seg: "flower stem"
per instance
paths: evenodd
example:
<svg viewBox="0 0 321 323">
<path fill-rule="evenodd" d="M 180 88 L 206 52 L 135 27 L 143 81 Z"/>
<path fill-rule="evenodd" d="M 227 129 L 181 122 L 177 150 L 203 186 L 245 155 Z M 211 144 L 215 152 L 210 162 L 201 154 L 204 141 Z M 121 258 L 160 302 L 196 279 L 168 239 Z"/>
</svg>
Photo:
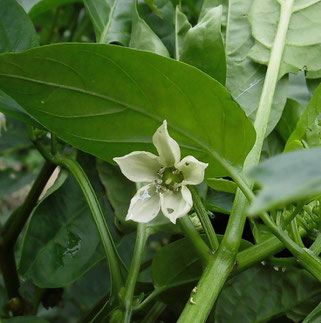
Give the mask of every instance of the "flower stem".
<svg viewBox="0 0 321 323">
<path fill-rule="evenodd" d="M 156 322 L 158 318 L 162 313 L 165 309 L 167 305 L 161 302 L 156 302 L 150 310 L 145 317 L 141 322 L 142 323 L 152 323 Z"/>
<path fill-rule="evenodd" d="M 178 321 L 180 323 L 205 322 L 221 289 L 233 268 L 236 255 L 240 244 L 246 217 L 247 198 L 238 188 L 232 210 L 224 237 L 216 254 L 199 281 L 197 294 L 193 298 L 196 304 L 188 302 Z M 285 0 L 281 4 L 280 18 L 274 42 L 259 104 L 254 125 L 257 135 L 254 146 L 246 158 L 243 169 L 245 171 L 258 164 L 268 123 L 274 94 L 276 86 L 287 33 L 292 11 L 294 0 Z M 252 192 L 250 188 L 246 188 L 240 178 L 235 178 L 235 172 L 231 175 L 238 185 L 245 193 Z"/>
<path fill-rule="evenodd" d="M 199 219 L 209 240 L 210 245 L 212 250 L 214 251 L 218 249 L 219 245 L 219 243 L 215 232 L 213 227 L 206 210 L 195 188 L 196 187 L 190 186 L 189 188 L 191 192 L 193 200 L 194 207 L 198 216 Z"/>
<path fill-rule="evenodd" d="M 69 170 L 74 176 L 83 192 L 84 195 L 90 209 L 99 234 L 102 242 L 107 259 L 112 280 L 112 294 L 118 296 L 120 291 L 123 286 L 123 279 L 121 273 L 121 260 L 108 227 L 96 194 L 88 178 L 77 161 L 65 156 L 57 155 L 53 157 L 53 161 L 59 165 Z"/>
<path fill-rule="evenodd" d="M 192 245 L 195 249 L 199 256 L 204 267 L 208 264 L 208 263 L 211 252 L 210 250 L 198 232 L 189 218 L 188 215 L 182 217 L 177 220 L 183 231 L 186 237 L 190 241 Z"/>
<path fill-rule="evenodd" d="M 141 264 L 144 257 L 145 246 L 148 238 L 148 226 L 144 223 L 138 223 L 137 228 L 136 241 L 133 255 L 129 271 L 124 290 L 121 297 L 122 301 L 123 309 L 123 318 L 122 323 L 131 323 L 131 318 L 133 307 L 133 300 L 136 282 L 138 277 Z"/>
</svg>

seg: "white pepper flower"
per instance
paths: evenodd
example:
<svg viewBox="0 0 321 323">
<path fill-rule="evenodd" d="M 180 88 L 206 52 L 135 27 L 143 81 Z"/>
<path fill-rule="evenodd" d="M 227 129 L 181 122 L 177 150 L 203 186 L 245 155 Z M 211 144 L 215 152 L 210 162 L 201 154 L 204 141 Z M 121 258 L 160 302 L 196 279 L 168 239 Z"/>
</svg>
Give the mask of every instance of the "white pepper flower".
<svg viewBox="0 0 321 323">
<path fill-rule="evenodd" d="M 192 156 L 186 156 L 181 161 L 181 152 L 178 144 L 168 133 L 166 119 L 153 136 L 153 143 L 158 152 L 159 156 L 143 151 L 136 151 L 122 157 L 114 158 L 114 160 L 119 166 L 122 172 L 129 180 L 139 183 L 144 182 L 148 184 L 139 189 L 131 201 L 126 220 L 131 220 L 144 223 L 149 222 L 155 218 L 161 210 L 164 215 L 169 218 L 171 222 L 176 223 L 177 218 L 184 216 L 189 212 L 193 204 L 191 193 L 186 185 L 196 185 L 201 183 L 204 178 L 204 173 L 208 164 L 199 161 Z"/>
</svg>

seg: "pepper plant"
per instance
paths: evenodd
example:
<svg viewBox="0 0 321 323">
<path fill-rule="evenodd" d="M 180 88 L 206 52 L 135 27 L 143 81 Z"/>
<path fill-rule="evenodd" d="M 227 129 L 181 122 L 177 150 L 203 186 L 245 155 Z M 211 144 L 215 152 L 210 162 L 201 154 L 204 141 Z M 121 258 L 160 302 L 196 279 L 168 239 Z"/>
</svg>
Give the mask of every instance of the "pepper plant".
<svg viewBox="0 0 321 323">
<path fill-rule="evenodd" d="M 0 208 L 0 314 L 2 322 L 234 322 L 320 322 L 321 318 L 321 120 L 321 0 L 58 0 L 0 0 Z"/>
</svg>

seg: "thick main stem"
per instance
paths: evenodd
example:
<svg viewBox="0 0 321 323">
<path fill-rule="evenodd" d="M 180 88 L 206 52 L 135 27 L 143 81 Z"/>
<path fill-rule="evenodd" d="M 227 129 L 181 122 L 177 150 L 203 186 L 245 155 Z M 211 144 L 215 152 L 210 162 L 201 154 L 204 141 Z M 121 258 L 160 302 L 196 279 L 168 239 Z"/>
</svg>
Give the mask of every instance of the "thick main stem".
<svg viewBox="0 0 321 323">
<path fill-rule="evenodd" d="M 238 188 L 226 231 L 222 242 L 218 251 L 213 260 L 205 271 L 199 282 L 197 292 L 194 298 L 196 304 L 188 303 L 179 319 L 180 323 L 204 322 L 208 316 L 218 295 L 228 276 L 233 268 L 236 255 L 240 244 L 246 217 L 247 199 L 242 192 Z M 276 86 L 287 33 L 288 28 L 291 17 L 294 0 L 286 0 L 281 3 L 280 19 L 272 50 L 264 84 L 254 125 L 256 130 L 257 135 L 255 144 L 245 161 L 243 169 L 246 171 L 250 168 L 257 165 L 259 161 L 269 118 L 273 99 Z"/>
<path fill-rule="evenodd" d="M 136 282 L 138 277 L 140 268 L 144 255 L 145 247 L 148 236 L 148 229 L 147 225 L 143 223 L 139 223 L 137 226 L 136 242 L 132 259 L 122 299 L 123 305 L 123 323 L 131 323 L 131 318 L 133 307 L 133 300 Z"/>
</svg>

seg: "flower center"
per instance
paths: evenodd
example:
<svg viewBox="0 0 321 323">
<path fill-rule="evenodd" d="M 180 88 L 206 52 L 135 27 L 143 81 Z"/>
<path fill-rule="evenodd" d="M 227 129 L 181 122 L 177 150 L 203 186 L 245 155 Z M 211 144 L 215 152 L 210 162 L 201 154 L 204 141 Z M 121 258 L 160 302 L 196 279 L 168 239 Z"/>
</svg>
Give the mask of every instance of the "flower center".
<svg viewBox="0 0 321 323">
<path fill-rule="evenodd" d="M 158 172 L 158 173 L 161 178 L 161 188 L 170 189 L 168 190 L 177 191 L 179 190 L 179 184 L 183 181 L 184 177 L 182 172 L 178 170 L 174 167 L 168 167 L 166 168 L 161 168 Z"/>
</svg>

